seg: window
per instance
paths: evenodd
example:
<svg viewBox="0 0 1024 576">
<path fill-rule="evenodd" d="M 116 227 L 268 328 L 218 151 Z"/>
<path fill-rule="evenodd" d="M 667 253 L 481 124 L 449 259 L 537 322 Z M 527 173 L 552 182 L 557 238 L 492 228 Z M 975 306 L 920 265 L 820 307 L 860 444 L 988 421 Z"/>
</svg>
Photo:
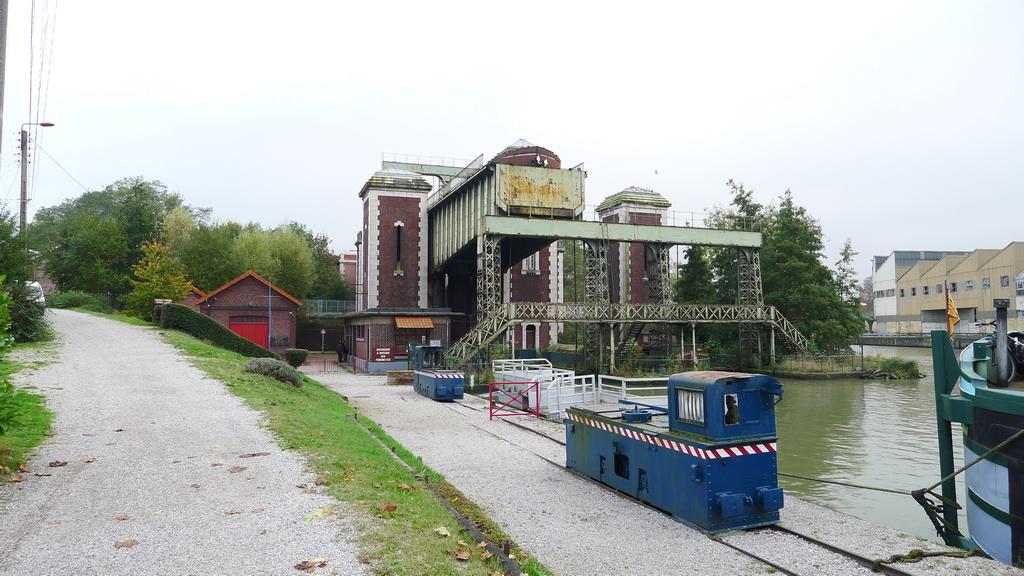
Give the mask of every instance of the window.
<svg viewBox="0 0 1024 576">
<path fill-rule="evenodd" d="M 724 394 L 725 422 L 726 425 L 735 425 L 740 423 L 740 417 L 738 399 L 738 394 Z"/>
<path fill-rule="evenodd" d="M 402 234 L 404 227 L 404 223 L 398 220 L 395 224 L 395 256 L 394 275 L 399 276 L 403 275 L 402 264 L 401 266 L 402 252 Z"/>
<path fill-rule="evenodd" d="M 1001 276 L 1000 279 L 1000 287 L 1008 287 L 1009 285 L 1009 276 Z"/>
<path fill-rule="evenodd" d="M 895 289 L 890 289 L 886 290 L 886 296 L 891 297 L 895 296 Z"/>
<path fill-rule="evenodd" d="M 1022 273 L 1017 275 L 1015 282 L 1016 296 L 1024 296 L 1024 273 Z"/>
<path fill-rule="evenodd" d="M 539 252 L 531 255 L 524 259 L 522 265 L 522 274 L 540 274 Z"/>
<path fill-rule="evenodd" d="M 930 286 L 929 285 L 925 285 L 922 289 L 922 294 L 926 296 L 929 295 Z"/>
<path fill-rule="evenodd" d="M 916 296 L 917 292 L 916 287 L 911 287 L 911 296 Z"/>
<path fill-rule="evenodd" d="M 936 294 L 940 294 L 943 293 L 943 284 L 939 283 L 940 284 L 936 284 Z"/>
<path fill-rule="evenodd" d="M 366 336 L 366 325 L 355 325 L 354 328 L 354 333 L 356 340 L 361 341 L 365 340 Z"/>
<path fill-rule="evenodd" d="M 704 415 L 703 392 L 699 390 L 677 388 L 677 419 L 680 420 L 700 424 L 704 424 Z"/>
<path fill-rule="evenodd" d="M 957 293 L 958 291 L 958 283 L 956 282 L 950 282 L 949 287 L 950 285 L 950 292 L 953 293 Z"/>
<path fill-rule="evenodd" d="M 899 291 L 899 296 L 902 297 L 900 298 L 905 297 L 905 290 L 904 288 L 900 288 Z"/>
<path fill-rule="evenodd" d="M 972 290 L 974 289 L 974 285 L 973 280 L 966 280 L 964 283 L 964 287 L 965 291 Z"/>
<path fill-rule="evenodd" d="M 991 283 L 990 278 L 986 277 L 983 277 L 981 282 L 981 286 L 984 290 L 985 289 L 991 288 Z"/>
</svg>

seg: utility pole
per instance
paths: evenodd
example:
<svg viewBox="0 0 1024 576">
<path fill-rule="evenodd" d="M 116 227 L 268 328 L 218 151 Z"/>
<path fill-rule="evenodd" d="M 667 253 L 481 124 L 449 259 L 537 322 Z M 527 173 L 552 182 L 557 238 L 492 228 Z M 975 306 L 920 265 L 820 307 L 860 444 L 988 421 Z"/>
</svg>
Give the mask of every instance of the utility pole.
<svg viewBox="0 0 1024 576">
<path fill-rule="evenodd" d="M 20 236 L 24 239 L 27 221 L 28 187 L 28 133 L 23 124 L 20 134 L 21 174 L 20 199 L 20 209 L 19 232 Z"/>
</svg>

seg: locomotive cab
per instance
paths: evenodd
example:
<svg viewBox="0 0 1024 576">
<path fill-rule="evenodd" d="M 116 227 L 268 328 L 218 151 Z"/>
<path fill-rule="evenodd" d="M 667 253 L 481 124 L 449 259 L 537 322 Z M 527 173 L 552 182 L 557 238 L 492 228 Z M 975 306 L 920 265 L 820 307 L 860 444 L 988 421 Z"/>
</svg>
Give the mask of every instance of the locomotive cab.
<svg viewBox="0 0 1024 576">
<path fill-rule="evenodd" d="M 464 375 L 460 371 L 445 370 L 444 347 L 438 346 L 420 346 L 415 349 L 414 360 L 414 388 L 416 392 L 431 399 L 441 401 L 450 401 L 464 398 Z"/>
<path fill-rule="evenodd" d="M 671 513 L 677 520 L 709 533 L 776 523 L 784 503 L 783 492 L 777 485 L 776 429 L 773 407 L 782 396 L 782 386 L 775 378 L 763 375 L 711 371 L 676 374 L 669 378 L 666 407 L 623 400 L 618 405 L 602 404 L 569 408 L 566 415 L 567 467 Z"/>
</svg>

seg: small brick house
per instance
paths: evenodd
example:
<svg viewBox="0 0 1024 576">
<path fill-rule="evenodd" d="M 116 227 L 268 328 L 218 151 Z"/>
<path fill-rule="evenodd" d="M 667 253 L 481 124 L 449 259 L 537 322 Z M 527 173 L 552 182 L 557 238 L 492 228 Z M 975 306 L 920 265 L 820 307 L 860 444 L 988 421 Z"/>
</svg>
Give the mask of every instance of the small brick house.
<svg viewBox="0 0 1024 576">
<path fill-rule="evenodd" d="M 206 297 L 206 294 L 194 286 L 192 286 L 187 297 L 178 303 L 193 309 L 198 310 L 197 303 L 201 300 Z"/>
<path fill-rule="evenodd" d="M 296 314 L 303 303 L 250 270 L 207 294 L 194 303 L 198 311 L 210 317 L 245 338 L 274 352 L 280 352 L 295 345 L 296 333 Z M 268 332 L 271 338 L 268 347 Z"/>
</svg>

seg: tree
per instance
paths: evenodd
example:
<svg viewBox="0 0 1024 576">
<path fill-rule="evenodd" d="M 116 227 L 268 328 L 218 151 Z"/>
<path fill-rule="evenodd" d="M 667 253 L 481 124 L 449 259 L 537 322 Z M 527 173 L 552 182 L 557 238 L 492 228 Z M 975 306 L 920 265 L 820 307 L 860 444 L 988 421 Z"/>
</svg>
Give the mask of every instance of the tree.
<svg viewBox="0 0 1024 576">
<path fill-rule="evenodd" d="M 200 224 L 193 228 L 176 252 L 179 259 L 185 267 L 187 275 L 196 287 L 207 292 L 214 290 L 244 272 L 243 264 L 235 259 L 235 242 L 241 231 L 241 226 L 233 222 L 221 224 Z"/>
<path fill-rule="evenodd" d="M 179 206 L 172 209 L 165 215 L 160 234 L 161 241 L 176 253 L 180 253 L 196 225 L 195 219 L 189 209 L 183 206 Z"/>
<path fill-rule="evenodd" d="M 127 241 L 116 222 L 111 218 L 89 213 L 76 213 L 62 223 L 55 243 L 44 251 L 48 272 L 62 290 L 79 290 L 96 294 L 107 294 L 118 296 L 126 292 L 128 276 L 122 271 L 128 252 Z"/>
<path fill-rule="evenodd" d="M 151 320 L 155 299 L 169 299 L 177 303 L 186 298 L 191 291 L 191 284 L 185 275 L 185 268 L 171 253 L 170 249 L 165 245 L 157 242 L 149 242 L 142 245 L 140 249 L 142 257 L 132 270 L 134 277 L 130 280 L 132 289 L 125 299 L 126 309 L 147 320 Z"/>
<path fill-rule="evenodd" d="M 330 240 L 327 235 L 320 233 L 315 234 L 305 226 L 296 222 L 291 222 L 288 227 L 304 237 L 312 255 L 314 265 L 313 282 L 308 297 L 316 299 L 337 300 L 346 300 L 354 298 L 354 290 L 345 280 L 341 273 L 340 266 L 340 257 L 330 249 Z"/>
<path fill-rule="evenodd" d="M 686 262 L 678 267 L 678 275 L 673 287 L 673 297 L 675 302 L 681 304 L 706 304 L 712 302 L 714 297 L 714 291 L 712 269 L 704 248 L 700 246 L 690 246 L 685 250 Z"/>
<path fill-rule="evenodd" d="M 19 236 L 19 227 L 14 217 L 4 206 L 0 205 L 0 272 L 6 275 L 9 281 L 24 281 L 32 278 L 33 267 L 24 242 Z"/>
<path fill-rule="evenodd" d="M 268 233 L 269 245 L 272 262 L 272 268 L 270 272 L 278 286 L 298 298 L 306 298 L 313 287 L 314 273 L 314 260 L 309 245 L 303 235 L 288 227 L 280 227 Z"/>
<path fill-rule="evenodd" d="M 854 264 L 854 260 L 858 253 L 853 250 L 852 241 L 848 238 L 845 242 L 838 261 L 837 261 L 833 272 L 835 280 L 836 286 L 842 299 L 847 302 L 852 306 L 859 307 L 859 297 L 861 288 L 858 282 Z"/>
</svg>

